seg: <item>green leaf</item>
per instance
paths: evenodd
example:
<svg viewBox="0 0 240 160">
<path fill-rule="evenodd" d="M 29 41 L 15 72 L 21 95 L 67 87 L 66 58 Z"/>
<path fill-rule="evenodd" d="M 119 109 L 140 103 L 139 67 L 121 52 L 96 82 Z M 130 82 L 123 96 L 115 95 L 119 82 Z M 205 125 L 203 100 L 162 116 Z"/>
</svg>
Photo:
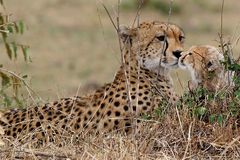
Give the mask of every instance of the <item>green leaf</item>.
<svg viewBox="0 0 240 160">
<path fill-rule="evenodd" d="M 10 60 L 11 58 L 12 60 L 12 51 L 10 45 L 7 43 L 5 43 L 5 47 L 7 52 L 7 54 Z"/>
<path fill-rule="evenodd" d="M 143 116 L 142 114 L 142 119 L 146 120 L 150 120 L 151 118 L 151 116 L 146 114 L 144 114 Z"/>
<path fill-rule="evenodd" d="M 231 64 L 229 67 L 229 70 L 236 71 L 240 71 L 240 64 L 234 63 L 235 64 Z"/>
<path fill-rule="evenodd" d="M 223 115 L 219 114 L 221 115 L 218 115 L 217 120 L 218 124 L 222 125 L 223 123 Z"/>
<path fill-rule="evenodd" d="M 2 72 L 0 72 L 0 75 L 2 79 L 2 86 L 7 86 L 10 82 L 10 77 L 6 74 Z"/>
<path fill-rule="evenodd" d="M 10 43 L 12 44 L 13 51 L 15 59 L 17 58 L 17 44 L 14 42 Z"/>
<path fill-rule="evenodd" d="M 15 32 L 14 31 L 13 26 L 12 25 L 8 25 L 7 28 L 7 30 L 11 33 Z"/>
<path fill-rule="evenodd" d="M 3 97 L 3 102 L 5 106 L 10 106 L 12 104 L 12 100 L 9 96 L 4 93 L 1 93 L 1 94 Z"/>
<path fill-rule="evenodd" d="M 18 25 L 15 21 L 14 24 L 14 26 L 16 33 L 19 33 L 20 30 Z"/>
<path fill-rule="evenodd" d="M 240 90 L 236 90 L 235 93 L 234 93 L 236 98 L 240 99 Z"/>
<path fill-rule="evenodd" d="M 240 110 L 239 111 L 240 107 L 239 109 L 239 104 L 234 101 L 231 101 L 228 106 L 229 106 L 229 110 L 230 112 L 233 116 L 237 116 L 238 115 Z"/>
<path fill-rule="evenodd" d="M 23 46 L 21 46 L 22 52 L 24 56 L 24 60 L 27 61 L 28 61 L 28 51 L 29 47 Z"/>
<path fill-rule="evenodd" d="M 214 115 L 210 115 L 209 119 L 210 123 L 214 123 L 215 119 L 216 116 Z"/>
<path fill-rule="evenodd" d="M 208 110 L 204 107 L 200 107 L 196 108 L 196 114 L 199 116 L 203 116 L 207 111 Z"/>
<path fill-rule="evenodd" d="M 23 21 L 19 21 L 18 26 L 19 26 L 19 30 L 20 34 L 23 34 L 24 32 L 24 25 Z"/>
<path fill-rule="evenodd" d="M 158 107 L 155 111 L 156 115 L 160 117 L 162 113 L 161 109 L 159 108 Z"/>
</svg>

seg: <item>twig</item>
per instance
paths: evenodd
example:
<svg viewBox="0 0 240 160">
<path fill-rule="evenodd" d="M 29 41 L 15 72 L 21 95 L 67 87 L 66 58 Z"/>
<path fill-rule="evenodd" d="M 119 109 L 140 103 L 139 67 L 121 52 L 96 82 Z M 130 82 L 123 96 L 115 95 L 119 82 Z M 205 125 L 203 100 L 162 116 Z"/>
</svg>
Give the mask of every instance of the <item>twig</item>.
<svg viewBox="0 0 240 160">
<path fill-rule="evenodd" d="M 222 0 L 221 12 L 221 16 L 220 29 L 220 34 L 219 35 L 221 48 L 222 50 L 223 55 L 224 53 L 224 49 L 223 34 L 223 16 L 224 4 L 225 0 Z"/>
<path fill-rule="evenodd" d="M 192 122 L 191 122 L 189 127 L 188 136 L 188 140 L 187 145 L 185 150 L 184 155 L 182 159 L 186 159 L 186 157 L 189 146 L 191 139 L 191 132 Z"/>
<path fill-rule="evenodd" d="M 9 33 L 9 30 L 1 30 L 0 28 L 0 32 L 3 33 Z"/>
<path fill-rule="evenodd" d="M 97 6 L 97 10 L 99 22 L 101 27 L 102 31 L 103 38 L 107 45 L 107 46 L 113 53 L 117 51 L 111 46 L 113 45 L 110 45 L 106 38 L 103 24 L 100 13 L 99 9 Z M 114 56 L 119 63 L 120 63 L 118 57 Z"/>
<path fill-rule="evenodd" d="M 141 0 L 141 2 L 138 7 L 136 14 L 136 15 L 133 21 L 132 26 L 133 27 L 140 14 L 139 14 L 143 6 L 143 0 Z"/>
<path fill-rule="evenodd" d="M 121 65 L 125 64 L 124 63 L 124 58 L 123 53 L 124 55 L 123 51 L 123 47 L 121 41 L 121 37 L 119 31 L 120 33 L 120 16 L 119 18 L 120 14 L 120 0 L 118 0 L 118 4 L 117 19 L 117 29 L 118 39 L 119 45 L 121 56 Z"/>
<path fill-rule="evenodd" d="M 182 90 L 184 90 L 183 84 L 182 83 L 180 79 L 179 80 L 179 76 L 176 70 L 175 73 L 178 81 L 180 85 Z"/>
<path fill-rule="evenodd" d="M 106 6 L 103 2 L 100 2 L 105 10 L 107 14 L 110 19 L 110 20 L 114 27 L 117 32 L 118 32 L 118 29 L 113 20 L 113 19 L 110 14 Z"/>
<path fill-rule="evenodd" d="M 117 18 L 116 16 L 117 23 L 117 27 L 119 28 L 117 28 L 119 32 L 120 22 L 120 0 L 118 0 L 117 11 Z"/>
<path fill-rule="evenodd" d="M 173 159 L 176 159 L 176 155 L 174 153 L 173 148 L 175 148 L 170 146 L 168 141 L 165 140 L 163 143 L 164 144 L 166 144 L 168 149 L 169 149 L 172 155 Z M 167 137 L 167 136 L 166 135 L 166 137 Z"/>
<path fill-rule="evenodd" d="M 1 27 L 8 25 L 14 25 L 14 23 L 12 22 L 7 22 L 5 23 L 0 25 L 0 27 Z"/>
<path fill-rule="evenodd" d="M 239 141 L 240 137 L 239 135 L 238 137 L 232 140 L 227 146 L 221 154 L 221 159 L 223 155 L 226 154 L 226 153 L 231 146 L 236 142 Z"/>
<path fill-rule="evenodd" d="M 181 131 L 184 138 L 186 141 L 186 139 L 183 128 L 182 124 L 179 113 L 177 106 L 175 107 L 178 119 Z"/>
<path fill-rule="evenodd" d="M 236 40 L 234 44 L 235 46 L 238 45 L 240 39 L 240 35 L 238 35 L 238 38 L 237 36 Z"/>
<path fill-rule="evenodd" d="M 52 154 L 43 152 L 37 151 L 26 149 L 22 150 L 18 150 L 15 152 L 30 154 L 32 154 L 36 156 L 45 157 L 52 158 L 57 157 L 58 158 L 65 159 L 69 158 L 70 155 L 68 156 L 57 154 Z"/>
<path fill-rule="evenodd" d="M 159 59 L 159 65 L 158 63 L 159 66 L 157 72 L 156 80 L 158 78 L 160 74 L 160 70 L 162 59 L 162 55 L 165 55 L 163 53 L 165 49 L 167 40 L 166 38 L 166 34 L 164 31 L 164 36 L 165 36 L 163 45 Z M 169 9 L 167 23 L 167 29 L 168 31 L 168 26 L 170 22 L 170 18 L 172 13 L 172 10 L 173 0 L 170 0 Z"/>
</svg>

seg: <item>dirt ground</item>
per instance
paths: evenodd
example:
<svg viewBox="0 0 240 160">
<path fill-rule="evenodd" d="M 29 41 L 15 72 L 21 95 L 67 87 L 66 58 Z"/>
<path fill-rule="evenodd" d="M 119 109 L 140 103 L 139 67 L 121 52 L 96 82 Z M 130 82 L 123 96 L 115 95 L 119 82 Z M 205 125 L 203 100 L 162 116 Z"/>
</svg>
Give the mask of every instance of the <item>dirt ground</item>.
<svg viewBox="0 0 240 160">
<path fill-rule="evenodd" d="M 30 55 L 33 63 L 25 63 L 21 54 L 16 62 L 9 61 L 6 54 L 1 53 L 1 62 L 7 68 L 11 69 L 17 73 L 29 74 L 32 88 L 43 98 L 47 100 L 55 99 L 59 97 L 70 96 L 77 94 L 81 94 L 87 90 L 89 86 L 97 84 L 101 85 L 112 80 L 115 72 L 120 64 L 118 41 L 117 36 L 112 25 L 99 0 L 86 1 L 84 0 L 40 0 L 36 1 L 28 0 L 21 1 L 17 0 L 5 0 L 5 4 L 8 12 L 13 14 L 12 19 L 20 19 L 24 21 L 28 28 L 23 37 L 19 38 L 19 41 L 30 46 Z M 170 17 L 170 21 L 180 25 L 185 30 L 186 36 L 186 48 L 196 44 L 207 44 L 218 45 L 217 41 L 220 30 L 221 1 L 217 0 L 208 1 L 208 0 L 177 0 L 172 2 L 180 7 L 180 12 L 174 13 Z M 229 1 L 225 1 L 224 11 L 223 32 L 226 39 L 231 39 L 234 44 L 240 34 L 240 21 L 239 17 L 240 5 L 239 0 L 233 0 Z M 152 20 L 167 21 L 168 15 L 156 10 L 147 7 L 141 11 L 141 21 Z M 185 82 L 190 78 L 188 74 L 178 71 L 174 71 L 173 76 L 176 82 L 177 90 L 181 93 L 186 87 Z M 120 16 L 120 21 L 122 24 L 131 25 L 136 14 L 136 10 L 126 9 L 122 8 Z M 113 16 L 116 15 L 117 0 L 103 0 Z M 235 56 L 239 55 L 240 45 L 236 44 L 234 50 Z M 184 86 L 179 85 L 176 74 Z M 1 52 L 5 52 L 1 46 Z M 121 2 L 126 4 L 126 0 Z"/>
</svg>

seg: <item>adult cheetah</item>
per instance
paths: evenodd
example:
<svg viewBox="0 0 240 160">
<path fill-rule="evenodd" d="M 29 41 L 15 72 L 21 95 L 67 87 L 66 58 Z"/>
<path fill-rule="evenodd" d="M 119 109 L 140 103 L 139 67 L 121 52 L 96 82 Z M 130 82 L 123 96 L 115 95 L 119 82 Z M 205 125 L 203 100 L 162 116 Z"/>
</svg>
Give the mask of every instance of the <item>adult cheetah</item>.
<svg viewBox="0 0 240 160">
<path fill-rule="evenodd" d="M 184 34 L 181 28 L 174 24 L 153 21 L 155 22 L 143 22 L 138 27 L 134 28 L 121 27 L 119 31 L 119 36 L 121 37 L 123 45 L 123 63 L 118 70 L 112 83 L 108 83 L 94 93 L 87 96 L 66 98 L 40 106 L 35 106 L 24 109 L 17 109 L 6 111 L 2 117 L 0 124 L 4 129 L 6 137 L 17 139 L 22 142 L 26 139 L 31 139 L 39 143 L 56 142 L 60 141 L 62 137 L 73 134 L 78 135 L 81 133 L 104 133 L 114 131 L 123 130 L 130 133 L 133 124 L 133 120 L 140 115 L 151 112 L 157 106 L 161 103 L 162 99 L 165 99 L 171 103 L 175 102 L 177 98 L 172 88 L 171 80 L 168 75 L 168 70 L 178 66 L 178 59 L 183 49 Z"/>
</svg>

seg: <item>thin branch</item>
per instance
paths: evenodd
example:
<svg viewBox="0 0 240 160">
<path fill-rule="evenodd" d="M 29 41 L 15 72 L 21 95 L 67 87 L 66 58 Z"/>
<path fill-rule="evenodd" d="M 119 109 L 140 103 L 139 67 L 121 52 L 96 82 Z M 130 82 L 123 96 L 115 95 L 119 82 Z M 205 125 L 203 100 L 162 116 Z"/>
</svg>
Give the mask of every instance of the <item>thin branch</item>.
<svg viewBox="0 0 240 160">
<path fill-rule="evenodd" d="M 138 18 L 140 14 L 141 9 L 142 9 L 144 2 L 143 4 L 143 0 L 141 0 L 141 2 L 138 7 L 136 14 L 136 15 L 132 24 L 132 28 L 133 27 Z"/>
<path fill-rule="evenodd" d="M 8 25 L 14 25 L 14 23 L 12 22 L 7 22 L 5 23 L 0 25 L 0 27 L 1 27 Z"/>
<path fill-rule="evenodd" d="M 70 157 L 71 156 L 67 156 L 58 154 L 54 154 L 43 152 L 37 151 L 26 149 L 22 150 L 19 150 L 15 152 L 30 154 L 33 155 L 40 157 L 51 158 L 56 158 L 65 159 Z M 22 158 L 21 156 L 19 157 L 14 157 L 17 158 Z"/>
<path fill-rule="evenodd" d="M 180 79 L 177 71 L 175 71 L 175 74 L 177 78 L 177 82 L 178 81 L 180 85 L 182 90 L 184 90 L 183 84 L 182 83 Z"/>
<path fill-rule="evenodd" d="M 239 136 L 235 138 L 229 143 L 221 154 L 221 158 L 227 153 L 228 149 L 232 147 L 235 142 L 239 142 L 240 136 Z"/>
<path fill-rule="evenodd" d="M 0 28 L 0 32 L 3 33 L 10 33 L 9 30 L 1 30 Z"/>
<path fill-rule="evenodd" d="M 224 55 L 224 48 L 223 33 L 223 16 L 224 4 L 225 0 L 222 0 L 221 11 L 221 15 L 220 30 L 220 34 L 219 35 L 221 48 Z"/>
<path fill-rule="evenodd" d="M 186 140 L 186 136 L 185 136 L 182 123 L 180 117 L 179 112 L 177 106 L 175 107 L 178 119 L 179 123 L 179 126 L 182 133 L 183 138 Z"/>
<path fill-rule="evenodd" d="M 161 52 L 159 59 L 159 65 L 158 63 L 159 66 L 157 71 L 157 75 L 156 79 L 159 77 L 161 64 L 162 60 L 162 56 L 165 49 L 167 40 L 166 38 L 166 34 L 164 31 L 165 39 L 164 37 L 164 42 Z M 172 10 L 173 0 L 170 0 L 169 9 L 167 23 L 167 31 L 168 29 L 168 24 L 170 23 L 170 19 L 172 12 Z"/>
<path fill-rule="evenodd" d="M 194 122 L 191 122 L 189 127 L 188 134 L 187 146 L 186 147 L 183 158 L 182 157 L 183 160 L 188 158 L 186 158 L 186 157 L 189 147 L 191 141 L 191 137 L 192 123 Z"/>
<path fill-rule="evenodd" d="M 117 28 L 119 32 L 120 22 L 120 0 L 118 0 L 117 9 L 117 15 L 116 19 L 117 21 Z"/>
<path fill-rule="evenodd" d="M 102 33 L 104 41 L 106 42 L 107 46 L 113 53 L 117 51 L 111 46 L 113 45 L 110 45 L 106 38 L 105 34 L 104 27 L 101 17 L 99 8 L 98 8 L 96 4 L 96 7 L 98 15 L 99 22 L 102 29 Z M 114 58 L 116 58 L 116 59 L 120 64 L 118 57 L 115 56 L 115 54 L 114 54 Z"/>
<path fill-rule="evenodd" d="M 169 24 L 171 16 L 172 12 L 173 0 L 170 0 L 169 8 L 168 17 L 168 21 L 167 21 Z"/>
<path fill-rule="evenodd" d="M 121 65 L 125 64 L 124 63 L 124 58 L 123 53 L 124 55 L 123 51 L 123 47 L 121 41 L 120 32 L 119 34 L 120 30 L 120 0 L 118 0 L 118 4 L 117 19 L 117 28 L 118 40 L 121 56 Z"/>
<path fill-rule="evenodd" d="M 100 2 L 105 10 L 108 16 L 116 31 L 118 32 L 118 29 L 114 22 L 112 17 L 111 17 L 110 13 L 107 8 L 105 4 L 102 2 Z"/>
</svg>

